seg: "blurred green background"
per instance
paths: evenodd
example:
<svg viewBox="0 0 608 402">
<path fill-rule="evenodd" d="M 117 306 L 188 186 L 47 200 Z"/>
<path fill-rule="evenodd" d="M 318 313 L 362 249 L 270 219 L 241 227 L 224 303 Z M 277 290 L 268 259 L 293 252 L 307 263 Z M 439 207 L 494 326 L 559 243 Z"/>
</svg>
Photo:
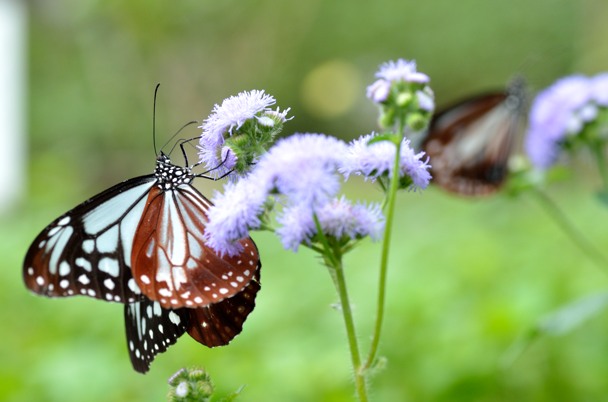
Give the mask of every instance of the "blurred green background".
<svg viewBox="0 0 608 402">
<path fill-rule="evenodd" d="M 363 95 L 379 63 L 401 57 L 417 60 L 420 71 L 430 74 L 439 105 L 484 89 L 501 88 L 516 74 L 524 74 L 534 91 L 544 87 L 560 76 L 576 72 L 591 74 L 604 70 L 608 61 L 607 2 L 554 0 L 319 1 L 97 0 L 28 1 L 28 181 L 26 198 L 0 218 L 0 323 L 0 401 L 164 401 L 169 376 L 183 366 L 200 365 L 208 370 L 222 394 L 246 384 L 241 401 L 351 401 L 353 394 L 348 352 L 341 315 L 329 307 L 337 298 L 328 275 L 315 256 L 305 250 L 297 254 L 283 250 L 275 237 L 253 233 L 263 258 L 262 289 L 242 334 L 227 347 L 210 350 L 185 337 L 154 361 L 147 376 L 135 374 L 128 361 L 121 306 L 83 298 L 52 300 L 28 294 L 21 281 L 21 262 L 34 236 L 56 216 L 111 184 L 153 170 L 152 95 L 155 83 L 162 82 L 156 115 L 159 144 L 168 139 L 185 121 L 205 119 L 214 104 L 242 90 L 263 89 L 276 97 L 281 108 L 291 107 L 294 119 L 286 125 L 285 135 L 298 131 L 322 132 L 350 139 L 375 129 L 376 109 Z M 380 353 L 388 358 L 387 367 L 372 380 L 371 394 L 374 401 L 595 401 L 608 399 L 608 313 L 601 314 L 565 336 L 541 338 L 506 368 L 499 364 L 510 346 L 543 315 L 573 299 L 607 289 L 608 279 L 557 227 L 531 198 L 510 199 L 502 196 L 473 201 L 452 197 L 434 188 L 421 193 L 401 193 L 392 252 L 385 327 Z M 608 241 L 607 213 L 591 195 L 600 183 L 584 157 L 576 161 L 573 177 L 549 190 L 571 219 L 601 250 Z M 366 242 L 346 259 L 361 344 L 366 348 L 372 328 L 379 245 Z M 348 187 L 353 197 L 378 199 L 381 194 L 360 181 Z M 198 187 L 210 195 L 210 184 L 201 180 Z M 183 136 L 198 135 L 192 127 Z"/>
</svg>

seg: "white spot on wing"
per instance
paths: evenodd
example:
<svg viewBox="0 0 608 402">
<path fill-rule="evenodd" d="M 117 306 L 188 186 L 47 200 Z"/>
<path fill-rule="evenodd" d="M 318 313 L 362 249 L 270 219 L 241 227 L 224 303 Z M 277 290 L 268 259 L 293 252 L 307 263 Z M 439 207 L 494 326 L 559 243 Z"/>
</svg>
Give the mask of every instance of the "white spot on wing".
<svg viewBox="0 0 608 402">
<path fill-rule="evenodd" d="M 181 223 L 182 221 L 173 197 L 168 197 L 165 199 L 163 215 L 171 222 L 170 231 L 166 227 L 161 232 L 161 238 L 159 241 L 166 246 L 167 254 L 172 266 L 183 266 L 186 262 L 188 256 L 186 250 L 187 234 L 184 227 Z"/>
<path fill-rule="evenodd" d="M 180 317 L 174 312 L 172 311 L 170 311 L 168 316 L 171 322 L 172 322 L 176 325 L 179 325 L 181 321 Z"/>
<path fill-rule="evenodd" d="M 84 285 L 86 285 L 90 283 L 90 281 L 88 277 L 84 274 L 83 274 L 78 277 L 78 281 Z"/>
<path fill-rule="evenodd" d="M 70 226 L 62 228 L 52 245 L 49 241 L 49 246 L 53 246 L 49 262 L 49 272 L 56 275 L 58 267 L 59 259 L 69 240 L 73 233 L 73 228 Z"/>
<path fill-rule="evenodd" d="M 95 244 L 94 240 L 90 239 L 87 239 L 82 242 L 82 248 L 85 253 L 89 254 L 93 252 L 95 247 Z"/>
<path fill-rule="evenodd" d="M 134 279 L 135 278 L 130 278 L 127 283 L 128 286 L 130 290 L 136 294 L 140 294 L 141 292 L 141 291 Z"/>
<path fill-rule="evenodd" d="M 48 232 L 48 236 L 51 237 L 55 236 L 62 228 L 59 226 L 55 226 Z"/>
<path fill-rule="evenodd" d="M 187 283 L 187 280 L 185 272 L 183 268 L 181 267 L 174 267 L 173 270 L 173 278 L 175 285 L 175 287 L 178 291 L 181 286 L 182 283 Z"/>
<path fill-rule="evenodd" d="M 113 290 L 115 286 L 115 282 L 112 279 L 108 278 L 106 279 L 105 279 L 103 283 L 105 287 L 111 290 Z"/>
<path fill-rule="evenodd" d="M 59 275 L 61 276 L 65 276 L 69 274 L 71 270 L 70 264 L 65 261 L 62 261 L 59 265 Z"/>
<path fill-rule="evenodd" d="M 155 302 L 154 305 L 153 310 L 154 308 L 154 313 L 156 316 L 160 316 L 162 311 L 161 312 L 161 307 L 159 303 L 157 302 Z"/>
<path fill-rule="evenodd" d="M 100 260 L 98 264 L 98 268 L 99 270 L 108 274 L 114 277 L 118 277 L 119 273 L 119 265 L 117 260 L 106 257 L 105 257 Z"/>
<path fill-rule="evenodd" d="M 132 247 L 136 229 L 142 216 L 144 208 L 148 199 L 144 196 L 122 220 L 120 224 L 120 230 L 121 242 L 123 246 L 123 255 L 128 257 L 126 260 L 126 265 L 130 267 L 130 257 L 132 253 Z"/>
<path fill-rule="evenodd" d="M 75 264 L 80 267 L 87 271 L 91 272 L 92 268 L 92 267 L 89 261 L 81 257 L 79 257 L 75 259 Z"/>
<path fill-rule="evenodd" d="M 119 226 L 114 226 L 102 234 L 96 239 L 97 252 L 108 253 L 116 251 L 119 241 L 118 237 L 119 235 Z"/>
<path fill-rule="evenodd" d="M 187 263 L 186 266 L 189 269 L 194 269 L 198 267 L 198 263 L 194 260 L 195 259 L 189 258 Z"/>
</svg>

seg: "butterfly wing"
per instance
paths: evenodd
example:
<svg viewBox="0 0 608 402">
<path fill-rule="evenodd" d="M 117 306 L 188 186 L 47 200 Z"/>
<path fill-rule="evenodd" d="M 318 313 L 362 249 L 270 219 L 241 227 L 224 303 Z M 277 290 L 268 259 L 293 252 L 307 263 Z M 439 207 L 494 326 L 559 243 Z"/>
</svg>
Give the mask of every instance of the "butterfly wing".
<svg viewBox="0 0 608 402">
<path fill-rule="evenodd" d="M 151 363 L 157 354 L 164 352 L 171 345 L 185 332 L 189 325 L 189 312 L 184 309 L 174 311 L 162 308 L 158 302 L 146 299 L 125 305 L 124 312 L 127 342 L 130 359 L 134 369 L 138 372 L 143 373 L 147 372 Z"/>
<path fill-rule="evenodd" d="M 491 194 L 499 189 L 504 183 L 508 173 L 508 161 L 512 151 L 523 105 L 523 89 L 520 84 L 513 84 L 509 92 L 486 93 L 460 102 L 436 115 L 431 122 L 428 134 L 422 144 L 422 148 L 430 156 L 433 180 L 436 184 L 449 191 L 463 195 L 475 196 Z"/>
<path fill-rule="evenodd" d="M 200 343 L 209 347 L 222 346 L 227 344 L 237 335 L 241 332 L 243 324 L 247 317 L 254 309 L 256 296 L 261 287 L 260 280 L 260 274 L 261 264 L 256 268 L 255 277 L 249 282 L 245 288 L 233 296 L 218 303 L 205 307 L 193 309 L 184 309 L 189 311 L 190 315 L 189 324 L 187 331 L 190 336 Z"/>
<path fill-rule="evenodd" d="M 61 297 L 77 295 L 84 295 L 108 301 L 123 302 L 134 301 L 141 298 L 140 291 L 132 277 L 130 267 L 130 256 L 135 232 L 145 206 L 148 193 L 156 180 L 153 175 L 134 178 L 118 184 L 84 202 L 55 220 L 40 233 L 30 247 L 26 255 L 23 268 L 23 276 L 26 286 L 35 293 L 50 297 Z"/>
<path fill-rule="evenodd" d="M 164 352 L 170 345 L 174 344 L 181 335 L 187 332 L 198 342 L 210 347 L 226 345 L 237 335 L 241 332 L 243 324 L 249 314 L 255 308 L 255 298 L 260 287 L 259 278 L 260 272 L 258 268 L 254 277 L 243 290 L 232 297 L 215 304 L 204 307 L 194 308 L 182 308 L 174 310 L 162 308 L 159 302 L 146 299 L 125 305 L 125 323 L 128 348 L 131 361 L 135 370 L 141 373 L 147 372 L 151 363 L 157 354 Z"/>
<path fill-rule="evenodd" d="M 188 183 L 169 190 L 163 190 L 156 186 L 151 189 L 135 238 L 132 251 L 132 272 L 138 286 L 147 297 L 160 302 L 162 308 L 200 307 L 219 302 L 240 292 L 252 279 L 260 263 L 259 254 L 251 238 L 242 239 L 243 252 L 236 256 L 220 256 L 203 242 L 203 235 L 207 218 L 206 212 L 211 204 L 204 196 Z"/>
</svg>

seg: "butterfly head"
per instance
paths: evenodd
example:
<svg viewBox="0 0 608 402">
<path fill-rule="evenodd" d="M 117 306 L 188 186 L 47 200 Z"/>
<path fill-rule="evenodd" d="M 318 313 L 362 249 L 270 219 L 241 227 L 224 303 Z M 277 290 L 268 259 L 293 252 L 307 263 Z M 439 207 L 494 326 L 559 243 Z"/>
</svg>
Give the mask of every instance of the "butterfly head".
<svg viewBox="0 0 608 402">
<path fill-rule="evenodd" d="M 181 185 L 190 184 L 195 177 L 190 168 L 177 166 L 172 163 L 167 155 L 161 153 L 157 158 L 155 171 L 154 174 L 157 180 L 157 185 L 161 190 L 166 191 L 171 190 Z"/>
</svg>

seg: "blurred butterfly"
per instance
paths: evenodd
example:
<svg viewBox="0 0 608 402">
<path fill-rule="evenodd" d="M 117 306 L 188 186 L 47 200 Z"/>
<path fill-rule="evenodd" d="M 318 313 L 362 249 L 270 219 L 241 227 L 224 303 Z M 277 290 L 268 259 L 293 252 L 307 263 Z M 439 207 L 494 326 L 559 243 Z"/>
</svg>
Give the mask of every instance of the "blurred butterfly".
<svg viewBox="0 0 608 402">
<path fill-rule="evenodd" d="M 436 114 L 430 123 L 427 135 L 422 142 L 422 148 L 430 158 L 433 182 L 448 191 L 467 196 L 489 195 L 499 190 L 505 182 L 508 172 L 508 162 L 512 152 L 515 138 L 525 109 L 525 91 L 523 79 L 516 79 L 511 83 L 506 91 L 485 93 L 462 100 Z"/>
<path fill-rule="evenodd" d="M 192 184 L 193 179 L 202 175 L 193 173 L 192 168 L 174 165 L 162 151 L 156 161 L 154 174 L 129 179 L 104 191 L 57 218 L 38 235 L 27 252 L 23 267 L 23 277 L 27 288 L 38 294 L 50 297 L 82 295 L 107 301 L 125 303 L 124 311 L 128 349 L 135 370 L 144 374 L 156 355 L 164 351 L 185 332 L 204 345 L 211 347 L 228 344 L 242 329 L 243 322 L 254 307 L 256 294 L 260 288 L 259 279 L 261 264 L 257 248 L 251 237 L 239 240 L 244 250 L 237 256 L 219 255 L 203 241 L 208 208 L 212 205 Z"/>
</svg>

